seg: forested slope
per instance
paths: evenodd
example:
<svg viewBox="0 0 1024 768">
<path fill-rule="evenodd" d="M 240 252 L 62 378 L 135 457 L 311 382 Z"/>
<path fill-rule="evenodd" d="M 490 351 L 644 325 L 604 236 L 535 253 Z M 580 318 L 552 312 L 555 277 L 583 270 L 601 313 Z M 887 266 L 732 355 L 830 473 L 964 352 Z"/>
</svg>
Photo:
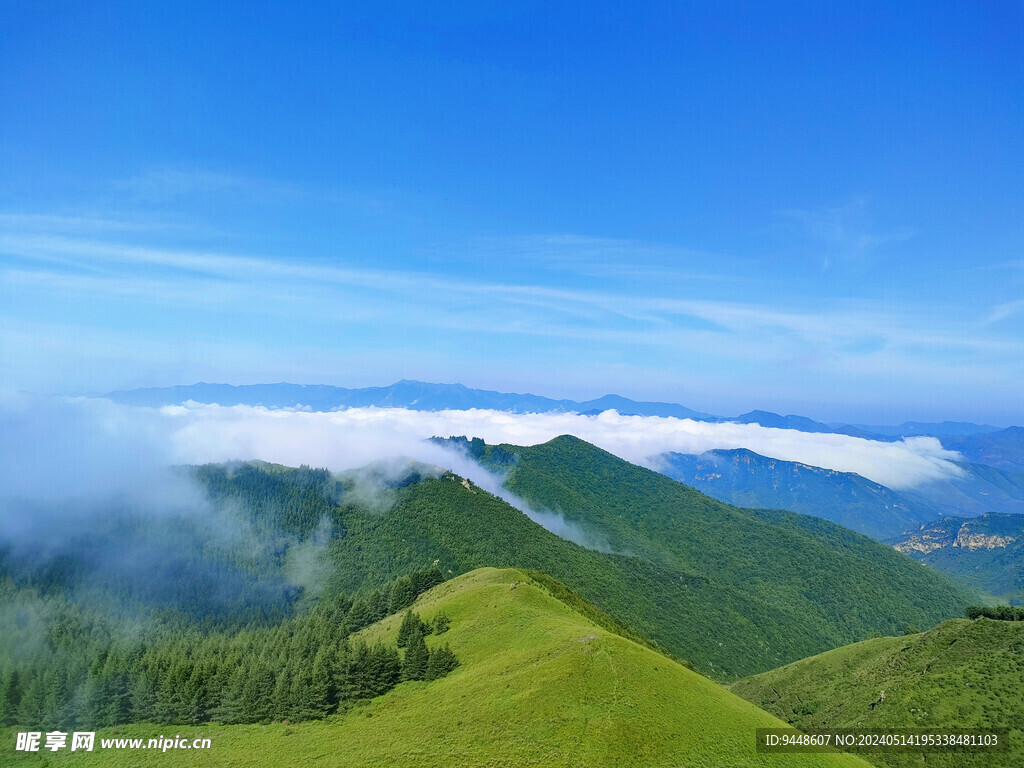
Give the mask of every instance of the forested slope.
<svg viewBox="0 0 1024 768">
<path fill-rule="evenodd" d="M 765 755 L 754 752 L 754 729 L 783 725 L 776 719 L 709 680 L 663 656 L 597 624 L 549 592 L 550 582 L 521 571 L 482 569 L 448 581 L 422 596 L 412 609 L 427 621 L 443 614 L 450 618 L 450 629 L 439 637 L 426 638 L 433 651 L 443 642 L 449 644 L 462 663 L 446 677 L 432 681 L 403 682 L 388 693 L 325 720 L 294 724 L 199 726 L 175 729 L 191 738 L 210 737 L 211 750 L 158 752 L 101 750 L 90 754 L 62 752 L 53 755 L 11 755 L 9 732 L 3 734 L 0 758 L 13 765 L 154 766 L 173 768 L 202 764 L 213 768 L 279 766 L 467 766 L 668 766 L 682 768 L 778 766 L 837 768 L 868 765 L 855 757 L 839 755 Z M 361 632 L 353 641 L 393 646 L 403 619 L 396 615 Z M 151 725 L 135 725 L 102 732 L 99 737 L 152 737 L 162 730 Z"/>
</svg>

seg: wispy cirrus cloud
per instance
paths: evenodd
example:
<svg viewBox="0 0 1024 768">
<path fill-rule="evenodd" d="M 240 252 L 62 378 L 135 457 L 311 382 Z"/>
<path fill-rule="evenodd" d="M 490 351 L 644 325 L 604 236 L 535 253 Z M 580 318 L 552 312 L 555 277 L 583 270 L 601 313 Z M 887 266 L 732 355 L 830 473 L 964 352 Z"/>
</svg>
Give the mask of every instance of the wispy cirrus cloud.
<svg viewBox="0 0 1024 768">
<path fill-rule="evenodd" d="M 716 379 L 756 375 L 763 386 L 800 388 L 784 381 L 795 367 L 814 373 L 819 382 L 838 377 L 852 382 L 880 378 L 910 390 L 927 382 L 956 381 L 973 387 L 1003 381 L 1007 390 L 1021 373 L 1013 361 L 1024 359 L 1024 341 L 929 306 L 909 303 L 899 306 L 867 299 L 791 298 L 756 289 L 753 298 L 709 298 L 700 290 L 679 290 L 675 283 L 634 285 L 623 291 L 614 278 L 587 286 L 562 280 L 545 281 L 528 269 L 481 277 L 430 264 L 372 265 L 351 256 L 318 259 L 244 254 L 219 248 L 155 245 L 145 232 L 122 228 L 104 232 L 104 219 L 86 219 L 80 224 L 15 215 L 0 219 L 0 274 L 6 287 L 8 321 L 5 344 L 13 370 L 32 368 L 33 335 L 18 335 L 23 324 L 81 326 L 74 334 L 79 355 L 86 361 L 91 344 L 117 333 L 168 348 L 185 343 L 194 352 L 215 338 L 223 347 L 264 348 L 267 364 L 280 366 L 297 343 L 319 348 L 323 359 L 378 350 L 429 349 L 452 364 L 441 374 L 414 369 L 400 373 L 411 378 L 480 379 L 457 371 L 488 365 L 505 372 L 531 364 L 562 369 L 560 380 L 585 381 L 587 370 L 606 371 L 622 360 L 646 382 L 688 375 Z M 569 248 L 600 249 L 598 239 L 570 238 Z M 610 379 L 595 395 L 616 389 L 637 393 Z M 551 390 L 553 381 L 536 380 L 525 388 Z M 467 350 L 495 348 L 494 357 Z M 289 378 L 276 367 L 272 378 Z M 632 246 L 618 241 L 612 251 Z M 558 238 L 543 247 L 559 248 Z M 110 381 L 108 389 L 128 382 Z M 500 348 L 505 362 L 495 362 Z"/>
<path fill-rule="evenodd" d="M 814 242 L 826 268 L 834 261 L 844 261 L 850 263 L 862 263 L 882 247 L 907 241 L 917 235 L 917 230 L 909 226 L 903 226 L 880 229 L 872 222 L 869 212 L 869 201 L 865 198 L 855 198 L 845 204 L 808 209 L 790 209 L 779 211 L 780 215 L 792 230 Z"/>
<path fill-rule="evenodd" d="M 842 301 L 798 309 L 784 309 L 760 303 L 683 299 L 514 283 L 482 282 L 407 270 L 365 269 L 304 261 L 232 255 L 218 252 L 155 248 L 64 236 L 0 235 L 0 251 L 40 265 L 35 269 L 7 269 L 8 282 L 57 292 L 133 297 L 141 301 L 200 303 L 270 299 L 265 309 L 294 298 L 308 303 L 307 311 L 316 312 L 309 298 L 333 289 L 360 292 L 358 304 L 383 304 L 388 296 L 432 306 L 437 310 L 423 320 L 447 329 L 474 328 L 487 333 L 563 334 L 571 338 L 589 337 L 652 345 L 676 343 L 681 336 L 734 335 L 753 339 L 800 340 L 832 348 L 868 337 L 890 348 L 933 345 L 977 351 L 1024 352 L 1021 342 L 982 338 L 910 308 L 904 314 L 872 302 Z M 479 316 L 444 312 L 461 308 L 478 310 L 500 318 L 504 308 L 510 310 L 515 323 L 479 323 Z M 592 320 L 591 326 L 574 327 L 571 322 L 551 324 L 552 317 Z M 628 324 L 620 328 L 601 323 L 604 318 Z M 47 265 L 77 268 L 73 271 L 55 271 Z M 138 270 L 147 266 L 162 272 Z M 695 330 L 692 320 L 704 322 Z"/>
<path fill-rule="evenodd" d="M 1002 303 L 993 306 L 989 314 L 983 321 L 985 325 L 996 323 L 1024 312 L 1024 298 Z"/>
</svg>

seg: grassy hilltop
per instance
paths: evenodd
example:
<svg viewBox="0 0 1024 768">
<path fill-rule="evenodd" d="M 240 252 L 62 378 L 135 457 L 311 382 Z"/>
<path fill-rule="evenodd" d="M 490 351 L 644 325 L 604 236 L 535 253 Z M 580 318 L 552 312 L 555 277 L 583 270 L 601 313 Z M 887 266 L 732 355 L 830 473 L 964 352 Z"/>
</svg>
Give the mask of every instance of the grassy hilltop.
<svg viewBox="0 0 1024 768">
<path fill-rule="evenodd" d="M 188 726 L 138 725 L 117 727 L 104 733 L 148 738 L 164 733 L 211 737 L 214 748 L 203 753 L 130 751 L 14 755 L 12 731 L 3 734 L 0 763 L 22 766 L 158 766 L 162 768 L 294 766 L 520 766 L 815 766 L 865 766 L 864 761 L 845 755 L 759 755 L 754 752 L 754 728 L 782 726 L 778 720 L 716 684 L 656 652 L 592 622 L 525 572 L 486 568 L 452 579 L 421 596 L 412 609 L 427 619 L 442 611 L 451 618 L 451 629 L 442 636 L 428 638 L 430 644 L 449 643 L 462 664 L 446 678 L 432 682 L 406 682 L 381 697 L 323 721 L 288 725 Z M 402 617 L 395 615 L 361 632 L 366 640 L 393 640 Z"/>
<path fill-rule="evenodd" d="M 946 622 L 926 632 L 902 637 L 876 638 L 847 646 L 736 682 L 730 689 L 799 728 L 842 727 L 887 728 L 908 727 L 1009 728 L 1011 752 L 976 756 L 928 754 L 926 764 L 911 755 L 871 755 L 872 761 L 894 766 L 972 766 L 997 768 L 1024 765 L 1024 697 L 1021 692 L 1024 679 L 1024 623 L 983 619 L 971 621 L 964 619 Z M 872 707 L 884 689 L 885 701 Z"/>
</svg>

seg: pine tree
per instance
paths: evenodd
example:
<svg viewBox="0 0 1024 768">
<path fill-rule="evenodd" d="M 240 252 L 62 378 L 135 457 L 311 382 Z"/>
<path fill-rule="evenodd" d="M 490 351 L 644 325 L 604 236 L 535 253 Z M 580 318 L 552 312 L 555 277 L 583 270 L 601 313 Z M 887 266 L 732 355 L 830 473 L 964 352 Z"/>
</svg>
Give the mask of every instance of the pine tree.
<svg viewBox="0 0 1024 768">
<path fill-rule="evenodd" d="M 405 609 L 411 605 L 415 600 L 416 596 L 411 578 L 408 576 L 403 576 L 395 581 L 391 587 L 389 599 L 389 613 L 395 613 Z"/>
<path fill-rule="evenodd" d="M 221 691 L 219 703 L 211 713 L 211 720 L 227 724 L 233 724 L 245 722 L 244 717 L 244 690 L 248 675 L 248 670 L 245 664 L 238 663 L 229 676 L 226 685 Z"/>
<path fill-rule="evenodd" d="M 401 679 L 401 661 L 396 649 L 377 644 L 371 650 L 369 657 L 369 671 L 370 691 L 373 696 L 382 695 L 395 686 Z"/>
<path fill-rule="evenodd" d="M 18 671 L 13 670 L 6 670 L 0 682 L 0 725 L 9 726 L 17 723 L 17 714 L 21 697 Z"/>
<path fill-rule="evenodd" d="M 292 688 L 294 675 L 292 664 L 288 664 L 279 670 L 276 677 L 271 706 L 271 720 L 282 720 L 288 718 L 296 718 L 293 705 Z"/>
<path fill-rule="evenodd" d="M 105 727 L 108 723 L 104 722 L 102 713 L 106 695 L 101 669 L 95 667 L 89 671 L 85 681 L 79 715 L 79 719 L 83 725 L 92 728 Z"/>
<path fill-rule="evenodd" d="M 127 669 L 123 656 L 119 653 L 112 653 L 108 656 L 102 672 L 104 700 L 100 710 L 100 721 L 105 725 L 113 725 L 127 722 L 131 716 L 129 705 L 129 683 Z"/>
<path fill-rule="evenodd" d="M 276 682 L 276 677 L 271 666 L 262 658 L 256 658 L 250 666 L 248 674 L 242 689 L 240 716 L 241 722 L 253 723 L 270 721 L 273 707 L 273 695 Z"/>
<path fill-rule="evenodd" d="M 45 694 L 44 694 L 42 674 L 39 670 L 34 670 L 34 674 L 30 674 L 28 682 L 23 688 L 17 716 L 18 724 L 30 727 L 42 721 Z"/>
<path fill-rule="evenodd" d="M 422 623 L 418 615 L 410 611 L 406 611 L 399 629 L 397 637 L 397 648 L 406 648 L 410 639 L 418 632 L 422 633 Z"/>
<path fill-rule="evenodd" d="M 368 603 L 372 619 L 370 623 L 375 622 L 389 615 L 389 593 L 386 591 L 376 590 L 369 595 Z"/>
<path fill-rule="evenodd" d="M 458 660 L 447 644 L 434 649 L 430 654 L 425 676 L 426 680 L 434 680 L 445 676 L 458 666 Z"/>
<path fill-rule="evenodd" d="M 339 665 L 338 680 L 337 684 L 339 700 L 349 700 L 368 697 L 372 695 L 368 677 L 370 652 L 368 646 L 362 641 L 352 646 Z"/>
<path fill-rule="evenodd" d="M 155 719 L 156 699 L 156 693 L 151 674 L 146 670 L 141 670 L 132 677 L 129 686 L 129 703 L 132 721 L 144 722 Z"/>
<path fill-rule="evenodd" d="M 206 690 L 204 677 L 198 664 L 193 664 L 180 693 L 180 723 L 195 724 L 205 721 L 207 714 Z"/>
<path fill-rule="evenodd" d="M 447 632 L 450 626 L 450 619 L 445 613 L 441 612 L 434 617 L 432 624 L 433 633 L 439 635 Z"/>
<path fill-rule="evenodd" d="M 55 664 L 44 672 L 43 680 L 44 700 L 42 719 L 39 723 L 41 727 L 50 730 L 69 725 L 73 718 L 69 705 L 70 691 L 67 668 L 61 664 Z"/>
<path fill-rule="evenodd" d="M 346 630 L 350 632 L 355 632 L 371 624 L 374 620 L 371 608 L 365 600 L 358 598 L 349 611 L 345 621 Z"/>
<path fill-rule="evenodd" d="M 332 690 L 332 683 L 329 664 L 326 651 L 321 650 L 316 656 L 313 662 L 306 682 L 307 688 L 305 694 L 304 709 L 308 718 L 320 719 L 329 714 L 331 708 Z"/>
<path fill-rule="evenodd" d="M 414 591 L 417 596 L 421 594 L 434 586 L 442 583 L 445 579 L 436 561 L 429 567 L 415 570 L 410 576 L 413 585 Z"/>
<path fill-rule="evenodd" d="M 409 640 L 402 666 L 402 677 L 406 680 L 422 680 L 426 673 L 430 654 L 421 632 L 416 632 Z"/>
</svg>

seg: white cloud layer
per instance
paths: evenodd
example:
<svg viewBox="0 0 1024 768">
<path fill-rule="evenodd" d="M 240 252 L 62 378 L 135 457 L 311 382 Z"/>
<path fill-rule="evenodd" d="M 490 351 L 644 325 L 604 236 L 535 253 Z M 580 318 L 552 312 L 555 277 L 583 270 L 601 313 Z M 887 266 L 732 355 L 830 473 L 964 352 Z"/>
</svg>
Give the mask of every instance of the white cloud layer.
<svg viewBox="0 0 1024 768">
<path fill-rule="evenodd" d="M 158 409 L 169 431 L 169 444 L 176 461 L 194 463 L 257 458 L 290 465 L 307 464 L 339 470 L 361 466 L 376 459 L 404 455 L 435 463 L 444 463 L 443 455 L 421 441 L 434 435 L 480 436 L 490 443 L 537 444 L 563 434 L 575 435 L 631 462 L 652 466 L 652 458 L 667 451 L 699 453 L 715 449 L 745 448 L 775 458 L 855 473 L 894 489 L 905 489 L 931 481 L 963 474 L 954 462 L 960 455 L 944 449 L 936 438 L 918 437 L 891 443 L 833 434 L 813 434 L 749 424 L 709 423 L 671 418 L 620 415 L 612 410 L 593 417 L 574 414 L 516 414 L 487 410 L 423 412 L 396 408 L 360 408 L 329 412 L 272 410 L 260 407 L 191 404 Z"/>
<path fill-rule="evenodd" d="M 98 399 L 29 398 L 9 395 L 0 396 L 0 481 L 8 494 L 55 497 L 102 493 L 146 482 L 147 473 L 172 463 L 198 463 L 258 459 L 290 465 L 324 466 L 335 471 L 356 468 L 377 460 L 403 456 L 449 468 L 496 492 L 486 477 L 439 446 L 424 441 L 431 436 L 480 436 L 490 443 L 537 444 L 563 434 L 575 435 L 631 462 L 653 467 L 659 454 L 669 451 L 699 454 L 712 449 L 746 448 L 770 457 L 855 473 L 894 489 L 907 489 L 931 481 L 963 475 L 953 462 L 961 457 L 944 449 L 936 438 L 918 437 L 890 443 L 833 434 L 813 434 L 749 424 L 709 423 L 662 417 L 624 416 L 612 411 L 595 416 L 571 414 L 517 414 L 488 410 L 423 412 L 396 408 L 361 408 L 328 412 L 267 409 L 262 407 L 195 404 L 154 409 L 125 406 Z"/>
</svg>

